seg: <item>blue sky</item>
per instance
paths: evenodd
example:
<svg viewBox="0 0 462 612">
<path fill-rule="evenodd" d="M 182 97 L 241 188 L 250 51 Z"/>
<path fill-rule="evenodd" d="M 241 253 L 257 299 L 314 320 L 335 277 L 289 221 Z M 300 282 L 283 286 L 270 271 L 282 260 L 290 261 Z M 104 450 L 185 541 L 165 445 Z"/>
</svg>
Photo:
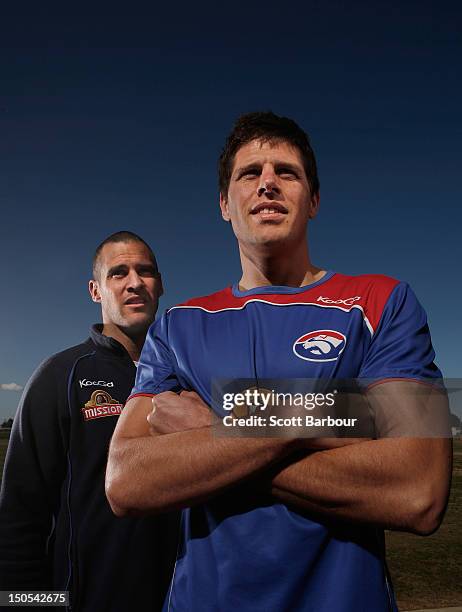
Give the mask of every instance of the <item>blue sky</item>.
<svg viewBox="0 0 462 612">
<path fill-rule="evenodd" d="M 214 10 L 191 5 L 156 8 L 152 13 L 72 14 L 68 6 L 65 13 L 5 14 L 1 18 L 0 91 L 0 249 L 4 271 L 1 303 L 0 383 L 23 386 L 37 364 L 49 354 L 81 341 L 99 314 L 86 289 L 93 249 L 109 233 L 122 229 L 135 230 L 154 246 L 164 277 L 166 290 L 161 309 L 192 296 L 209 293 L 235 281 L 239 275 L 237 251 L 229 227 L 220 220 L 215 163 L 232 122 L 241 112 L 269 109 L 296 119 L 309 133 L 317 155 L 321 185 L 321 213 L 310 228 L 310 251 L 315 264 L 344 273 L 385 273 L 410 282 L 427 311 L 440 367 L 449 378 L 462 377 L 459 349 L 462 344 L 460 324 L 461 202 L 460 176 L 461 152 L 460 7 L 450 2 L 371 2 L 306 2 L 291 6 L 245 3 Z M 14 414 L 19 392 L 0 388 L 0 418 Z"/>
</svg>

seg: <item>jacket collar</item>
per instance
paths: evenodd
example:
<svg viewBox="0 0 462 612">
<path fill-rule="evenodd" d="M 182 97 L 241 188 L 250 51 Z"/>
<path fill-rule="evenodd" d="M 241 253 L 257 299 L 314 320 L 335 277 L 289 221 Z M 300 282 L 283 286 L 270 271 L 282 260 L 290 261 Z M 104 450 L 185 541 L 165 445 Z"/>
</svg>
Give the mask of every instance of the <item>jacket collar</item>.
<svg viewBox="0 0 462 612">
<path fill-rule="evenodd" d="M 103 324 L 93 324 L 90 330 L 90 337 L 94 344 L 98 347 L 108 350 L 112 353 L 117 354 L 121 356 L 125 356 L 131 360 L 130 356 L 123 345 L 115 339 L 111 337 L 102 334 Z"/>
</svg>

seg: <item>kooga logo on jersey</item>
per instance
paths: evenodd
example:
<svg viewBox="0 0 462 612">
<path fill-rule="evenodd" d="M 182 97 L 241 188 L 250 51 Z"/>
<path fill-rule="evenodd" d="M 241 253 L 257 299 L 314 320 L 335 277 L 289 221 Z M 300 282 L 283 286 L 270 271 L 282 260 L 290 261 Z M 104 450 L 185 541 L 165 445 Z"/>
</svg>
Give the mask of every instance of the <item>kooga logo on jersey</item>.
<svg viewBox="0 0 462 612">
<path fill-rule="evenodd" d="M 297 357 L 308 361 L 317 362 L 323 362 L 336 361 L 345 348 L 346 342 L 346 337 L 338 331 L 330 330 L 316 330 L 303 335 L 296 340 L 293 345 L 293 351 Z"/>
<path fill-rule="evenodd" d="M 361 296 L 356 296 L 348 298 L 342 299 L 331 299 L 323 296 L 319 296 L 317 300 L 318 302 L 322 302 L 322 303 L 334 305 L 337 304 L 341 304 L 349 306 L 354 304 L 354 302 L 361 300 Z"/>
<path fill-rule="evenodd" d="M 80 387 L 82 388 L 85 386 L 95 386 L 110 387 L 114 387 L 114 383 L 112 381 L 108 382 L 102 380 L 98 381 L 94 381 L 88 380 L 84 378 L 79 380 Z"/>
</svg>

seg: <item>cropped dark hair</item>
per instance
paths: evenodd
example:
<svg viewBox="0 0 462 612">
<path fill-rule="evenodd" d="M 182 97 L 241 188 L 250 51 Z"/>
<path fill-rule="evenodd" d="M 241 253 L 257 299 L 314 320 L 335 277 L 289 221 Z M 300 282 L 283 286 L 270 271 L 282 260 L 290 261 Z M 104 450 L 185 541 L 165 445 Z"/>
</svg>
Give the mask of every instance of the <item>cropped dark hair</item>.
<svg viewBox="0 0 462 612">
<path fill-rule="evenodd" d="M 112 234 L 102 241 L 96 249 L 93 258 L 92 266 L 93 276 L 96 280 L 99 276 L 100 260 L 100 255 L 103 248 L 106 244 L 123 242 L 121 243 L 138 242 L 144 245 L 147 249 L 149 253 L 156 270 L 158 269 L 156 259 L 150 246 L 138 235 L 130 231 L 122 230 L 124 231 L 119 231 Z"/>
<path fill-rule="evenodd" d="M 306 175 L 313 195 L 318 193 L 320 188 L 315 157 L 307 134 L 292 119 L 276 115 L 272 111 L 266 112 L 254 112 L 242 115 L 237 120 L 225 143 L 224 147 L 219 159 L 218 169 L 219 173 L 219 186 L 220 192 L 225 198 L 227 195 L 236 152 L 244 145 L 254 140 L 273 143 L 286 142 L 297 148 L 301 155 Z"/>
</svg>

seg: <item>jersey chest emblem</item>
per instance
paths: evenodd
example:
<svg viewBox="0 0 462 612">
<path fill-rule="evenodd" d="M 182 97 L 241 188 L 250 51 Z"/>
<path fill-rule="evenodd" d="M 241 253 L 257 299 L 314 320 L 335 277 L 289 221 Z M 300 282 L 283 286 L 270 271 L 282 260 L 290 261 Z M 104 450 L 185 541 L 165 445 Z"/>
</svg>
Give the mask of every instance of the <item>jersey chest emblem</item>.
<svg viewBox="0 0 462 612">
<path fill-rule="evenodd" d="M 314 362 L 327 362 L 336 361 L 346 346 L 346 337 L 340 332 L 333 330 L 315 330 L 304 334 L 297 339 L 293 345 L 293 351 L 295 355 L 301 359 Z"/>
<path fill-rule="evenodd" d="M 89 401 L 85 403 L 84 407 L 82 409 L 83 416 L 86 421 L 101 418 L 112 416 L 117 416 L 121 414 L 123 408 L 123 404 L 119 403 L 118 400 L 113 399 L 109 393 L 104 390 L 98 389 L 93 391 Z"/>
</svg>

